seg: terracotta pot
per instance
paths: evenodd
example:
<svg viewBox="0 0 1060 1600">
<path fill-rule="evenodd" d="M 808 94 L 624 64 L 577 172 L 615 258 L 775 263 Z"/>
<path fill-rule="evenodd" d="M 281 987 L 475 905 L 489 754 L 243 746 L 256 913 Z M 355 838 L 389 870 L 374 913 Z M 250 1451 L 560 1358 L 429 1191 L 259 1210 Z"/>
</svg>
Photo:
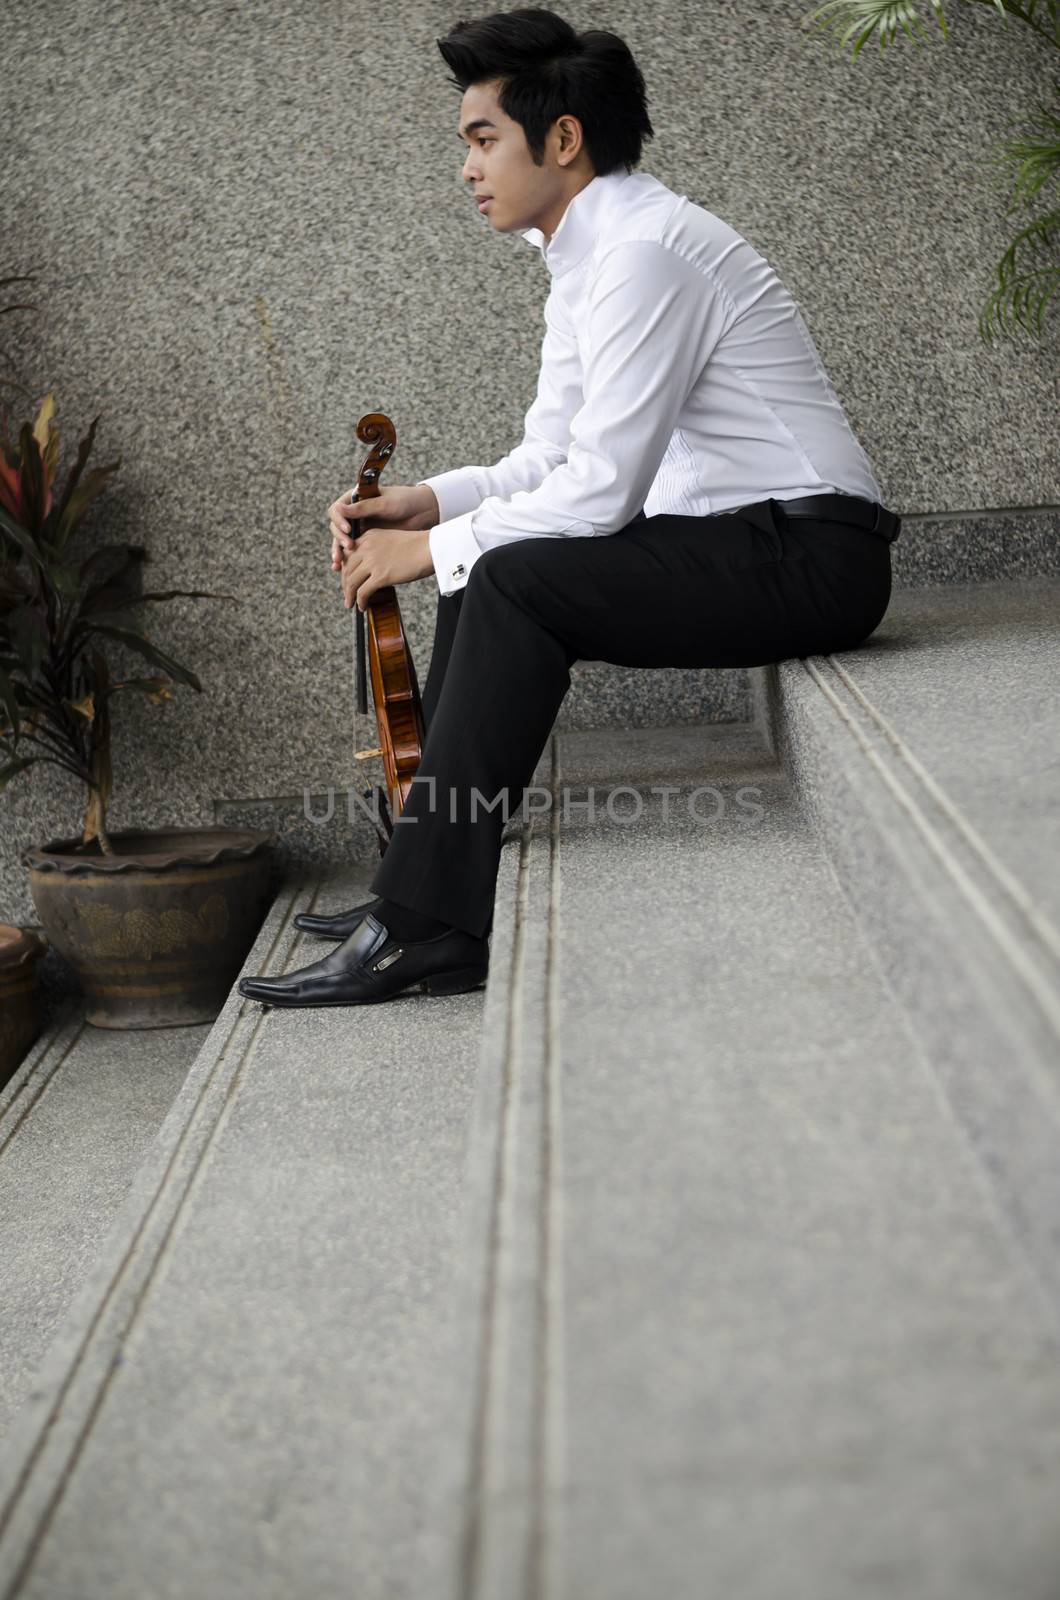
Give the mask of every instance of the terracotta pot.
<svg viewBox="0 0 1060 1600">
<path fill-rule="evenodd" d="M 7 1083 L 21 1063 L 27 1051 L 40 1032 L 42 1016 L 39 982 L 38 962 L 45 952 L 45 944 L 31 931 L 0 923 L 0 1087 Z"/>
<path fill-rule="evenodd" d="M 55 840 L 23 852 L 34 902 L 47 937 L 75 971 L 86 995 L 86 1020 L 97 1026 L 119 1029 L 186 1025 L 213 1020 L 222 1007 L 268 909 L 272 891 L 274 833 L 209 827 L 117 832 L 110 836 L 115 854 L 104 855 L 95 839 L 86 847 L 78 840 Z"/>
</svg>

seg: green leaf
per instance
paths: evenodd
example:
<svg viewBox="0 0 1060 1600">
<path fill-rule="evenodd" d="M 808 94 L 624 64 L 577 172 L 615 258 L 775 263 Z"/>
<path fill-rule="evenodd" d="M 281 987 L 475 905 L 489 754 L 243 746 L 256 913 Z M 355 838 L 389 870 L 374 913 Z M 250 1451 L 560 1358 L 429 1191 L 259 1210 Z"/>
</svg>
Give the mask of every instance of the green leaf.
<svg viewBox="0 0 1060 1600">
<path fill-rule="evenodd" d="M 49 580 L 57 593 L 65 600 L 77 599 L 82 593 L 82 583 L 78 568 L 72 565 L 57 562 L 50 565 Z"/>
<path fill-rule="evenodd" d="M 1060 291 L 1060 267 L 1055 264 L 1055 248 L 1060 239 L 1060 209 L 1037 219 L 1017 235 L 997 267 L 997 284 L 980 316 L 980 334 L 988 344 L 992 337 L 992 325 L 995 319 L 1000 332 L 1006 329 L 1006 313 L 1027 332 L 1041 332 L 1045 310 L 1053 295 Z M 1017 265 L 1017 253 L 1022 245 L 1033 258 L 1034 251 L 1040 251 L 1047 258 L 1042 266 L 1022 261 Z"/>
<path fill-rule="evenodd" d="M 4 508 L 0 506 L 0 525 L 8 536 L 14 540 L 23 553 L 43 571 L 44 565 L 37 542 L 32 533 L 18 524 Z"/>
<path fill-rule="evenodd" d="M 44 469 L 40 448 L 31 423 L 25 422 L 20 433 L 22 502 L 30 521 L 30 531 L 37 532 L 43 523 L 46 488 Z"/>
<path fill-rule="evenodd" d="M 76 461 L 71 469 L 66 482 L 59 507 L 59 520 L 65 513 L 92 448 L 97 425 L 100 419 L 98 414 L 91 422 L 88 432 L 80 442 Z"/>
<path fill-rule="evenodd" d="M 229 594 L 196 590 L 188 591 L 177 589 L 167 591 L 139 592 L 129 589 L 101 586 L 81 605 L 79 620 L 108 620 L 106 613 L 112 613 L 114 622 L 118 621 L 117 613 L 134 607 L 145 602 L 160 602 L 176 597 L 194 597 L 223 598 L 235 601 L 239 598 Z"/>
<path fill-rule="evenodd" d="M 123 607 L 113 610 L 101 610 L 97 612 L 82 613 L 71 631 L 76 634 L 93 631 L 109 626 L 124 628 L 131 628 L 135 631 L 141 631 L 136 621 L 125 614 Z"/>
<path fill-rule="evenodd" d="M 858 35 L 851 59 L 855 59 L 863 45 L 874 37 L 878 37 L 881 54 L 886 42 L 893 42 L 900 26 L 915 43 L 919 42 L 913 30 L 922 28 L 918 14 L 908 0 L 829 0 L 806 16 L 801 23 L 804 27 L 822 17 L 826 19 L 815 24 L 818 29 L 831 28 L 835 34 L 845 27 L 837 46 L 841 51 L 852 36 Z M 945 19 L 939 0 L 931 0 L 931 5 L 944 37 L 948 37 Z M 826 17 L 825 13 L 837 12 L 834 17 Z"/>
<path fill-rule="evenodd" d="M 110 582 L 133 567 L 149 558 L 146 546 L 121 543 L 103 544 L 82 561 L 80 569 L 82 580 L 87 587 L 90 579 L 101 585 Z M 97 568 L 106 566 L 113 561 L 113 568 L 103 575 L 97 574 Z"/>
<path fill-rule="evenodd" d="M 148 558 L 145 547 L 138 545 L 123 545 L 111 544 L 98 550 L 81 564 L 82 590 L 78 602 L 68 614 L 65 634 L 69 635 L 79 621 L 91 615 L 123 610 L 135 604 L 139 596 L 139 567 Z"/>
<path fill-rule="evenodd" d="M 18 567 L 12 562 L 0 562 L 0 604 L 12 604 L 21 599 L 27 598 L 31 591 L 28 587 Z"/>
<path fill-rule="evenodd" d="M 47 627 L 37 604 L 33 602 L 16 607 L 6 616 L 6 630 L 9 634 L 21 669 L 28 679 L 34 677 L 38 671 L 46 651 L 48 640 Z"/>
<path fill-rule="evenodd" d="M 11 737 L 13 746 L 17 747 L 21 727 L 18 703 L 14 685 L 5 671 L 0 667 L 0 697 L 3 701 L 11 727 Z"/>
<path fill-rule="evenodd" d="M 1060 106 L 1056 110 L 1040 105 L 1029 124 L 1031 131 L 1014 140 L 1005 142 L 997 147 L 994 159 L 996 165 L 1003 166 L 1014 161 L 1018 162 L 1013 198 L 1007 209 L 1007 215 L 1031 203 L 1046 183 L 1055 180 L 1060 162 Z M 1054 91 L 1060 99 L 1060 76 L 1054 79 Z"/>
<path fill-rule="evenodd" d="M 63 548 L 92 503 L 106 486 L 107 479 L 121 465 L 121 456 L 114 462 L 90 472 L 69 497 L 59 515 L 56 533 L 57 547 Z"/>
<path fill-rule="evenodd" d="M 140 635 L 127 628 L 100 624 L 93 620 L 90 631 L 114 638 L 140 654 L 174 678 L 187 684 L 198 692 L 202 692 L 201 682 L 195 674 L 175 661 Z"/>
<path fill-rule="evenodd" d="M 102 584 L 83 595 L 78 610 L 78 621 L 111 613 L 116 617 L 118 612 L 124 612 L 138 603 L 141 594 L 132 585 L 116 582 Z M 125 617 L 126 624 L 132 619 Z"/>
</svg>

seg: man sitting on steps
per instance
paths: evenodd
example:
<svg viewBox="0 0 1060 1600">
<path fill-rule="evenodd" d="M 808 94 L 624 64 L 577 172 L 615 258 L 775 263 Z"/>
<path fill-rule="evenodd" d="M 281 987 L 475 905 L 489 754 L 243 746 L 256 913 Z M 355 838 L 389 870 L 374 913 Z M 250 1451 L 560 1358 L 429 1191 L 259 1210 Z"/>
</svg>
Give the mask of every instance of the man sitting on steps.
<svg viewBox="0 0 1060 1600">
<path fill-rule="evenodd" d="M 879 626 L 891 592 L 890 549 L 901 522 L 880 504 L 880 491 L 795 303 L 770 264 L 728 223 L 636 168 L 650 126 L 643 77 L 626 45 L 611 32 L 577 32 L 550 10 L 524 8 L 458 24 L 437 44 L 462 93 L 459 134 L 469 146 L 462 174 L 492 230 L 518 234 L 541 252 L 550 276 L 537 392 L 520 445 L 492 467 L 465 466 L 354 504 L 347 493 L 329 507 L 333 568 L 340 571 L 345 606 L 362 608 L 378 588 L 435 577 L 439 589 L 434 647 L 423 697 L 426 737 L 413 788 L 371 885 L 376 899 L 333 917 L 297 915 L 296 926 L 340 941 L 328 955 L 296 972 L 241 979 L 240 993 L 274 1006 L 374 1003 L 416 987 L 455 994 L 483 982 L 503 824 L 518 811 L 579 659 L 646 667 L 750 666 L 855 647 Z M 490 315 L 481 302 L 468 312 L 475 323 Z"/>
</svg>

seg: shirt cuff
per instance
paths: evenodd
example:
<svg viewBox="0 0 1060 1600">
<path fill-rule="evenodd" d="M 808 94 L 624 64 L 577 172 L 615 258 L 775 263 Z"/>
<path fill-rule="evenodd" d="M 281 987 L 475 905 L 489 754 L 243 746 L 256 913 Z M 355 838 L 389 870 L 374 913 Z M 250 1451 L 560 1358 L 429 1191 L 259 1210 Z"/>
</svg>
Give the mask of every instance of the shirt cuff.
<svg viewBox="0 0 1060 1600">
<path fill-rule="evenodd" d="M 429 531 L 429 546 L 441 594 L 450 595 L 465 586 L 472 566 L 482 552 L 474 536 L 471 524 L 474 512 L 468 512 L 437 524 Z"/>
<path fill-rule="evenodd" d="M 446 521 L 462 515 L 476 508 L 482 503 L 483 495 L 475 480 L 473 468 L 460 467 L 417 482 L 432 489 L 438 501 L 440 521 Z"/>
</svg>

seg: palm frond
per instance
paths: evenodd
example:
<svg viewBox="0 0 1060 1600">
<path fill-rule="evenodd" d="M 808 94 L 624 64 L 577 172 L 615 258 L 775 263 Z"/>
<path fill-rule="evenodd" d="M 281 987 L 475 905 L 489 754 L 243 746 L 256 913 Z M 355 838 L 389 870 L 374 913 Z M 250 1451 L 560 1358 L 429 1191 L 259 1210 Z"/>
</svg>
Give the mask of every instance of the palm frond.
<svg viewBox="0 0 1060 1600">
<path fill-rule="evenodd" d="M 1027 125 L 1029 130 L 1016 139 L 1004 141 L 997 146 L 992 162 L 995 166 L 1008 168 L 1013 161 L 1018 163 L 1012 200 L 1005 214 L 1010 214 L 1028 204 L 1038 195 L 1045 184 L 1055 178 L 1060 170 L 1060 76 L 1054 79 L 1054 91 L 1057 97 L 1057 107 L 1039 106 Z"/>
<path fill-rule="evenodd" d="M 985 342 L 990 343 L 994 335 L 994 323 L 998 331 L 1011 331 L 1015 323 L 1040 335 L 1046 306 L 1060 288 L 1060 268 L 1055 259 L 1060 233 L 1060 208 L 1034 220 L 1016 236 L 997 266 L 997 283 L 980 316 L 980 332 Z M 1041 265 L 1031 265 L 1028 271 L 1020 271 L 1027 264 L 1016 260 L 1021 249 L 1031 256 L 1040 253 L 1054 258 Z M 1011 324 L 1006 324 L 1006 316 L 1012 317 Z"/>
<path fill-rule="evenodd" d="M 893 43 L 900 28 L 916 43 L 920 43 L 917 34 L 929 37 L 921 22 L 917 8 L 907 0 L 829 0 L 803 18 L 802 27 L 814 25 L 817 30 L 827 30 L 839 35 L 838 47 L 841 51 L 853 36 L 856 40 L 851 59 L 855 59 L 862 46 L 873 38 L 878 38 L 881 54 L 886 43 Z M 943 37 L 948 38 L 946 21 L 940 0 L 928 0 Z M 994 1 L 1004 16 L 1004 7 L 999 0 Z"/>
</svg>

